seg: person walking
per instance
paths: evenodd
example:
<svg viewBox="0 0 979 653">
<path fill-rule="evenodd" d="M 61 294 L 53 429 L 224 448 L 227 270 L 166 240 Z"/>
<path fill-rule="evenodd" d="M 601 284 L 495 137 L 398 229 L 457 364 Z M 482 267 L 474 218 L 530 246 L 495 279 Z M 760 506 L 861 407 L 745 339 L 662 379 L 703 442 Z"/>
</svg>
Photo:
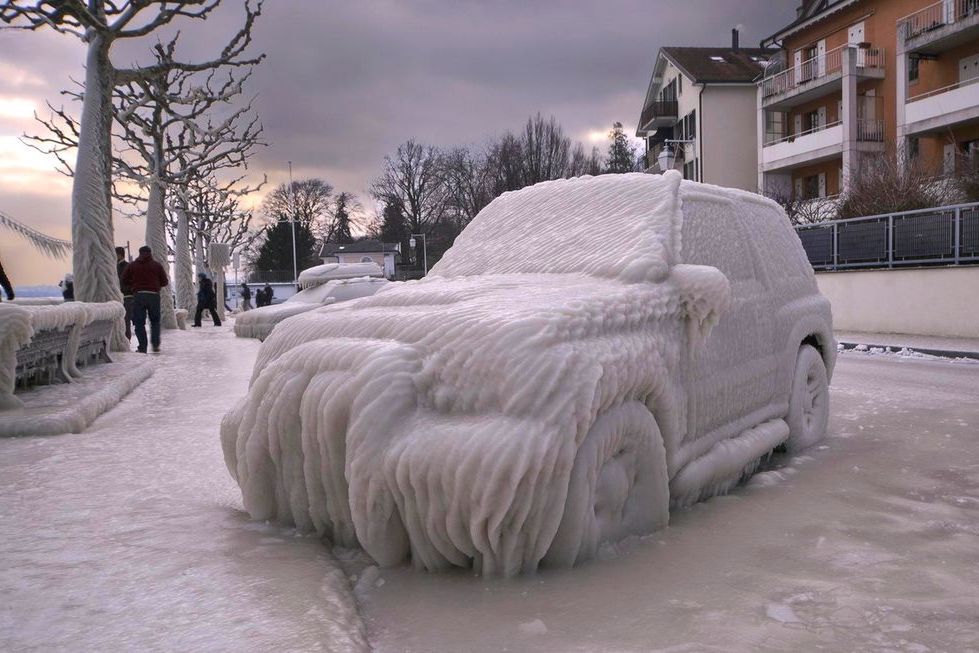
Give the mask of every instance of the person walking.
<svg viewBox="0 0 979 653">
<path fill-rule="evenodd" d="M 216 302 L 217 300 L 212 281 L 203 273 L 198 274 L 199 279 L 197 297 L 197 305 L 193 327 L 202 327 L 201 320 L 202 314 L 205 310 L 209 311 L 215 326 L 221 326 L 221 322 L 216 310 Z"/>
<path fill-rule="evenodd" d="M 242 283 L 240 292 L 240 296 L 242 300 L 241 309 L 242 313 L 251 309 L 251 300 L 252 294 L 250 289 L 246 283 Z"/>
<path fill-rule="evenodd" d="M 6 274 L 1 263 L 0 264 L 0 286 L 6 294 L 8 301 L 12 301 L 15 297 L 15 295 L 12 284 Z M 2 301 L 1 297 L 0 301 Z"/>
<path fill-rule="evenodd" d="M 69 302 L 74 301 L 73 274 L 67 273 L 64 278 L 59 284 L 62 289 L 62 294 L 65 302 Z"/>
<path fill-rule="evenodd" d="M 265 298 L 264 305 L 269 306 L 273 304 L 274 295 L 274 291 L 270 284 L 267 282 L 264 288 L 265 294 Z"/>
<path fill-rule="evenodd" d="M 125 257 L 126 251 L 124 247 L 118 246 L 115 249 L 117 256 L 117 275 L 119 279 L 120 289 L 123 296 L 123 302 L 125 310 L 125 335 L 127 339 L 131 341 L 132 335 L 131 324 L 132 326 L 133 293 L 132 289 L 123 281 L 123 276 L 125 271 L 129 265 Z"/>
<path fill-rule="evenodd" d="M 137 353 L 147 353 L 147 337 L 145 324 L 148 317 L 150 324 L 150 342 L 154 352 L 160 352 L 161 310 L 160 288 L 168 286 L 169 281 L 163 266 L 152 257 L 152 249 L 145 245 L 140 247 L 138 257 L 126 266 L 121 281 L 132 290 L 133 296 L 132 320 L 137 340 Z"/>
</svg>

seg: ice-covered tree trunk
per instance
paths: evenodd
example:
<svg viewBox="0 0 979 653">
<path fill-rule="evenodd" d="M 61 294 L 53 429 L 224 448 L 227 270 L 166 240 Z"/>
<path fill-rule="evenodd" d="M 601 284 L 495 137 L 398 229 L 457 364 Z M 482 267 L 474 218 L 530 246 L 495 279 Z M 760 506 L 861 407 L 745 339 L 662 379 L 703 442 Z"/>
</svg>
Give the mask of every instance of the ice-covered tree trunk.
<svg viewBox="0 0 979 653">
<path fill-rule="evenodd" d="M 72 195 L 72 227 L 74 292 L 77 300 L 88 302 L 122 301 L 117 273 L 110 197 L 108 191 L 111 185 L 111 113 L 106 110 L 111 106 L 113 71 L 109 58 L 110 41 L 93 29 L 89 34 L 85 84 Z M 130 348 L 124 336 L 124 326 L 121 320 L 113 335 L 112 346 L 113 351 L 124 351 Z"/>
<path fill-rule="evenodd" d="M 146 222 L 146 242 L 152 250 L 154 258 L 167 270 L 168 266 L 168 250 L 166 238 L 165 209 L 164 210 L 165 188 L 155 174 L 150 181 L 150 188 L 147 205 Z M 165 329 L 176 329 L 177 325 L 172 292 L 172 286 L 167 286 L 160 289 L 161 315 L 161 326 Z"/>
<path fill-rule="evenodd" d="M 193 265 L 190 250 L 189 228 L 188 217 L 182 203 L 178 203 L 176 210 L 177 222 L 177 231 L 174 245 L 175 257 L 175 284 L 178 308 L 194 310 L 195 306 L 194 294 L 194 282 Z"/>
</svg>

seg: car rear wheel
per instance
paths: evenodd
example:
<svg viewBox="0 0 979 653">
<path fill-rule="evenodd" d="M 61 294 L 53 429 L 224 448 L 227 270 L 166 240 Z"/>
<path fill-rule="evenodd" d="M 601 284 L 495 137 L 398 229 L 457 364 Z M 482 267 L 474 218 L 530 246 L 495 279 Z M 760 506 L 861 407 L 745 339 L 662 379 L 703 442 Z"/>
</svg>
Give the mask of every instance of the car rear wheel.
<svg viewBox="0 0 979 653">
<path fill-rule="evenodd" d="M 786 419 L 790 431 L 786 446 L 788 453 L 795 453 L 811 446 L 824 438 L 827 426 L 829 411 L 829 396 L 827 372 L 822 358 L 817 349 L 810 345 L 803 345 L 800 349 L 797 358 L 790 396 L 789 409 Z"/>
<path fill-rule="evenodd" d="M 666 456 L 661 434 L 653 417 L 642 402 L 627 402 L 598 416 L 578 450 L 571 473 L 564 513 L 557 532 L 543 561 L 547 566 L 569 566 L 595 556 L 601 543 L 618 541 L 630 535 L 646 534 L 668 524 L 669 496 Z"/>
</svg>

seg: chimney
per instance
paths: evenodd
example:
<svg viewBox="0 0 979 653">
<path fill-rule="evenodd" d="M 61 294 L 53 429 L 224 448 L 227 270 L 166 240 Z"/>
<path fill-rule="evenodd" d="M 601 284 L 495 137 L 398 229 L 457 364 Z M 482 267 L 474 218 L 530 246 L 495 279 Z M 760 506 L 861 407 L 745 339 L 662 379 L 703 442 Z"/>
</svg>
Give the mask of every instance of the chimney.
<svg viewBox="0 0 979 653">
<path fill-rule="evenodd" d="M 739 51 L 739 31 L 736 27 L 731 29 L 732 41 L 732 49 L 735 53 Z"/>
</svg>

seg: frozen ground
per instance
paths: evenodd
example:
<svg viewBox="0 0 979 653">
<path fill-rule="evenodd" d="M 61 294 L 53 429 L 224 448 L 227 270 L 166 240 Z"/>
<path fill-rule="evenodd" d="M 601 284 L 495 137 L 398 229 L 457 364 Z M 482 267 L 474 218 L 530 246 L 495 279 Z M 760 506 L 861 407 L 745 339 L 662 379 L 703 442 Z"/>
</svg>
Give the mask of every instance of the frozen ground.
<svg viewBox="0 0 979 653">
<path fill-rule="evenodd" d="M 225 468 L 218 439 L 218 423 L 231 404 L 244 393 L 259 342 L 235 338 L 227 326 L 188 332 L 164 331 L 163 354 L 155 358 L 156 374 L 81 434 L 52 437 L 0 439 L 0 651 L 45 650 L 74 651 L 145 650 L 162 651 L 329 650 L 346 651 L 362 649 L 363 635 L 346 582 L 329 553 L 317 540 L 249 521 L 240 506 L 240 494 Z"/>
<path fill-rule="evenodd" d="M 462 574 L 434 576 L 398 570 L 381 572 L 382 585 L 361 594 L 372 642 L 380 651 L 665 651 L 689 653 L 707 651 L 979 651 L 979 401 L 979 365 L 855 354 L 841 354 L 834 380 L 830 439 L 820 448 L 755 477 L 750 486 L 673 515 L 669 529 L 605 553 L 605 559 L 574 569 L 505 581 L 487 581 Z"/>
<path fill-rule="evenodd" d="M 504 581 L 486 581 L 463 573 L 430 575 L 404 570 L 365 571 L 350 563 L 373 645 L 380 651 L 840 651 L 979 651 L 979 365 L 847 352 L 841 355 L 834 380 L 831 437 L 822 448 L 757 476 L 749 487 L 675 514 L 669 529 L 604 553 L 604 559 L 575 569 Z M 155 375 L 80 435 L 0 440 L 0 650 L 359 650 L 364 640 L 351 595 L 330 551 L 313 539 L 244 518 L 237 489 L 224 466 L 217 436 L 220 417 L 244 391 L 259 344 L 211 327 L 190 332 L 167 332 Z"/>
</svg>

